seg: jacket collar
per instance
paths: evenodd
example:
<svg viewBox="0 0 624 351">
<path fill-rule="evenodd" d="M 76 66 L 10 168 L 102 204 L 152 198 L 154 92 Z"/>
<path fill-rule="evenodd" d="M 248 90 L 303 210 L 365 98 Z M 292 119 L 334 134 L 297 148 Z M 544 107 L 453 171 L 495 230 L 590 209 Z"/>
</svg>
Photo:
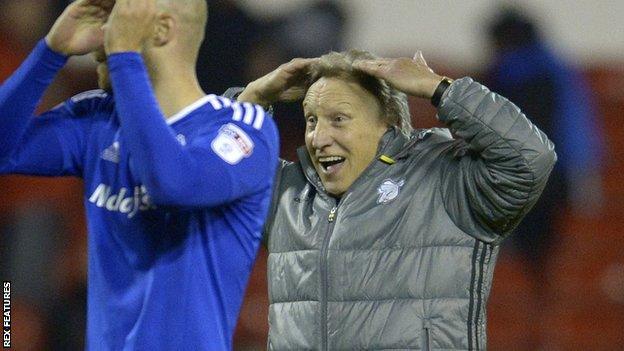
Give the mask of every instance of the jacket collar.
<svg viewBox="0 0 624 351">
<path fill-rule="evenodd" d="M 379 159 L 383 155 L 387 156 L 396 161 L 407 156 L 406 147 L 417 141 L 415 138 L 409 138 L 402 134 L 398 128 L 393 126 L 388 129 L 383 135 L 379 144 L 377 153 L 374 159 L 371 163 L 354 182 L 347 191 L 348 192 L 365 179 L 375 175 L 390 165 L 386 162 Z M 313 165 L 309 154 L 305 146 L 302 146 L 297 149 L 298 160 L 308 182 L 316 188 L 318 192 L 328 196 L 316 171 Z"/>
</svg>

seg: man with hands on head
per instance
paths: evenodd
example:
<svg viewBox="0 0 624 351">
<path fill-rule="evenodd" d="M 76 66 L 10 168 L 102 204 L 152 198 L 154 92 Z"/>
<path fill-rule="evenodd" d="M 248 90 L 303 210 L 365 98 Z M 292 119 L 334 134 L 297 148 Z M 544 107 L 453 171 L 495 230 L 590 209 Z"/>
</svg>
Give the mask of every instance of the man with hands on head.
<svg viewBox="0 0 624 351">
<path fill-rule="evenodd" d="M 195 62 L 204 31 L 207 11 L 205 0 L 77 0 L 70 5 L 22 65 L 0 88 L 0 172 L 49 176 L 78 176 L 84 179 L 85 204 L 88 221 L 88 308 L 86 348 L 90 350 L 219 350 L 232 348 L 232 336 L 246 285 L 259 245 L 261 230 L 269 205 L 278 152 L 278 138 L 274 123 L 259 106 L 205 94 L 200 88 L 195 75 Z M 56 74 L 71 56 L 92 52 L 98 62 L 99 90 L 82 93 L 40 116 L 32 116 L 38 101 Z"/>
<path fill-rule="evenodd" d="M 237 99 L 267 106 L 279 100 L 303 99 L 306 126 L 304 147 L 298 150 L 298 163 L 281 162 L 265 233 L 268 237 L 269 326 L 269 350 L 413 349 L 476 350 L 486 348 L 486 306 L 499 245 L 538 199 L 556 159 L 553 144 L 515 105 L 468 77 L 452 81 L 431 71 L 420 52 L 413 58 L 381 59 L 359 50 L 342 53 L 331 53 L 315 59 L 296 59 L 248 85 Z M 405 94 L 430 100 L 438 109 L 437 117 L 450 129 L 412 130 Z"/>
</svg>

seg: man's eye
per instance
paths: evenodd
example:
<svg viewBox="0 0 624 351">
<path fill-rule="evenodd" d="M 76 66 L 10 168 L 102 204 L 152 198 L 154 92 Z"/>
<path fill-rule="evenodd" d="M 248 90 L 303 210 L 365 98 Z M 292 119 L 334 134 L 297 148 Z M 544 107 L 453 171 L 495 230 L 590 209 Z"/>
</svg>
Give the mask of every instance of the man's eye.
<svg viewBox="0 0 624 351">
<path fill-rule="evenodd" d="M 306 123 L 309 125 L 315 125 L 316 123 L 316 117 L 314 116 L 310 116 L 306 118 Z"/>
<path fill-rule="evenodd" d="M 337 122 L 343 122 L 347 120 L 346 116 L 338 115 L 334 117 L 334 121 Z"/>
</svg>

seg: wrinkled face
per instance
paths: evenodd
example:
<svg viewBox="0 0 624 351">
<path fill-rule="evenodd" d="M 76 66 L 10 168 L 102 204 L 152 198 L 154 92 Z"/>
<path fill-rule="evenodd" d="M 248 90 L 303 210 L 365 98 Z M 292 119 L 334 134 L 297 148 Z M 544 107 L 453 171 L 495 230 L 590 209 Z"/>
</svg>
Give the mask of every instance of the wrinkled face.
<svg viewBox="0 0 624 351">
<path fill-rule="evenodd" d="M 376 155 L 379 142 L 388 127 L 381 117 L 382 110 L 377 98 L 356 83 L 332 77 L 323 77 L 317 81 L 308 89 L 303 104 L 306 121 L 305 143 L 312 162 L 327 192 L 334 196 L 341 196 L 361 174 L 373 160 Z"/>
<path fill-rule="evenodd" d="M 91 53 L 97 64 L 98 84 L 99 88 L 108 91 L 112 90 L 107 63 L 106 59 L 107 59 L 105 52 L 103 47 Z"/>
</svg>

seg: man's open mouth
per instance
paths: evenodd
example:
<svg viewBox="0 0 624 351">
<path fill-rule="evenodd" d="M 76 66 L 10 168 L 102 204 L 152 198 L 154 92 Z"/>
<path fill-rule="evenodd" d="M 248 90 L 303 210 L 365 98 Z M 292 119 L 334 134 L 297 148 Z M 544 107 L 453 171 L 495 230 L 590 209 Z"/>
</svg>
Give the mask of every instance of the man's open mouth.
<svg viewBox="0 0 624 351">
<path fill-rule="evenodd" d="M 319 163 L 323 169 L 325 171 L 329 173 L 333 172 L 335 170 L 345 161 L 345 157 L 335 156 L 328 156 L 324 157 L 319 157 L 318 159 Z"/>
</svg>

